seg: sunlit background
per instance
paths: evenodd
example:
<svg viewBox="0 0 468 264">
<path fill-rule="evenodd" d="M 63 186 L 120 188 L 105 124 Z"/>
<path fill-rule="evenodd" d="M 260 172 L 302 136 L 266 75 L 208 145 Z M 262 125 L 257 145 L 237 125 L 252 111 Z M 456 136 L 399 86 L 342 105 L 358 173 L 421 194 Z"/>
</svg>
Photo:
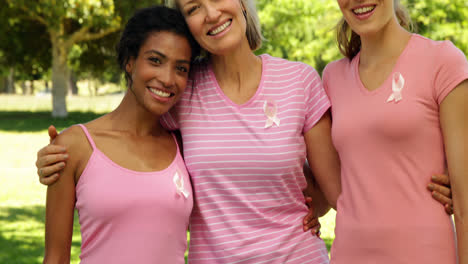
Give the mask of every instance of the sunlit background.
<svg viewBox="0 0 468 264">
<path fill-rule="evenodd" d="M 42 263 L 44 244 L 45 187 L 39 184 L 34 164 L 37 150 L 48 143 L 47 128 L 50 123 L 61 130 L 73 124 L 87 122 L 113 109 L 120 101 L 125 90 L 113 53 L 114 47 L 124 23 L 136 8 L 159 3 L 159 1 L 65 0 L 2 0 L 0 4 L 0 224 L 0 263 Z M 306 62 L 321 72 L 327 63 L 340 57 L 334 41 L 334 26 L 341 16 L 335 0 L 259 0 L 257 4 L 265 38 L 264 46 L 257 53 L 269 53 L 274 56 Z M 402 3 L 407 6 L 418 33 L 436 40 L 450 40 L 466 54 L 468 54 L 468 8 L 466 0 L 406 0 Z M 329 248 L 333 240 L 334 211 L 322 218 L 322 237 Z M 75 220 L 72 250 L 72 263 L 79 263 L 80 241 L 79 224 Z M 60 101 L 52 108 L 52 88 L 57 92 L 56 98 L 68 91 L 66 109 Z M 51 112 L 64 118 L 53 118 Z M 56 70 L 52 70 L 52 65 L 61 66 Z"/>
</svg>

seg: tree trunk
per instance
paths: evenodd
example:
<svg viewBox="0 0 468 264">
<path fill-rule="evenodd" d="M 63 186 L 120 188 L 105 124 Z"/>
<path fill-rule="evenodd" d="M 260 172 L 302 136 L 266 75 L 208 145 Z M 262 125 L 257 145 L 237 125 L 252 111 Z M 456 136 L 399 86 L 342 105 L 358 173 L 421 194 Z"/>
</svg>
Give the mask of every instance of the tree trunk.
<svg viewBox="0 0 468 264">
<path fill-rule="evenodd" d="M 0 76 L 0 94 L 3 93 L 7 92 L 6 91 L 7 80 L 6 77 L 2 76 L 1 78 Z"/>
<path fill-rule="evenodd" d="M 27 93 L 27 88 L 26 81 L 20 81 L 20 83 L 21 91 L 22 95 L 26 95 Z"/>
<path fill-rule="evenodd" d="M 94 88 L 95 96 L 98 96 L 100 84 L 97 80 L 93 80 L 93 84 Z"/>
<path fill-rule="evenodd" d="M 67 62 L 68 51 L 61 41 L 53 38 L 51 38 L 52 42 L 53 55 L 52 58 L 52 107 L 53 105 L 52 117 L 56 117 L 63 118 L 68 116 L 66 105 L 66 99 L 68 84 L 68 74 L 69 72 Z"/>
<path fill-rule="evenodd" d="M 14 85 L 15 81 L 14 80 L 14 69 L 12 66 L 9 70 L 9 73 L 7 79 L 7 89 L 6 87 L 7 94 L 15 94 L 16 92 Z"/>
<path fill-rule="evenodd" d="M 48 80 L 45 80 L 45 92 L 48 93 L 50 92 L 50 89 Z"/>
<path fill-rule="evenodd" d="M 34 81 L 26 80 L 27 81 L 22 81 L 21 84 L 22 94 L 25 95 L 30 95 L 34 94 Z"/>
<path fill-rule="evenodd" d="M 91 96 L 95 95 L 93 94 L 93 90 L 91 80 L 92 79 L 88 78 L 87 85 L 90 97 Z"/>
<path fill-rule="evenodd" d="M 35 93 L 35 89 L 34 80 L 31 80 L 30 87 L 30 95 L 34 95 Z"/>
<path fill-rule="evenodd" d="M 78 91 L 77 80 L 76 76 L 73 70 L 71 70 L 69 76 L 69 90 L 72 95 L 78 95 Z"/>
</svg>

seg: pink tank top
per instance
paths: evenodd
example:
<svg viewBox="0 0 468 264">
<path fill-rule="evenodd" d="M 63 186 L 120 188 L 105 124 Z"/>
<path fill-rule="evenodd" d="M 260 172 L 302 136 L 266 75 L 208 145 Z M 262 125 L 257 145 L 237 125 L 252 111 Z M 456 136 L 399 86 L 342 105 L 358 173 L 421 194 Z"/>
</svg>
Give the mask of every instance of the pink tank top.
<svg viewBox="0 0 468 264">
<path fill-rule="evenodd" d="M 85 126 L 79 125 L 83 130 L 92 147 L 93 151 L 76 187 L 76 209 L 78 210 L 81 229 L 82 241 L 80 258 L 82 263 L 185 263 L 184 256 L 187 245 L 187 239 L 186 234 L 193 203 L 190 180 L 178 147 L 175 159 L 165 170 L 153 172 L 137 172 L 122 167 L 116 164 L 97 148 Z"/>
</svg>

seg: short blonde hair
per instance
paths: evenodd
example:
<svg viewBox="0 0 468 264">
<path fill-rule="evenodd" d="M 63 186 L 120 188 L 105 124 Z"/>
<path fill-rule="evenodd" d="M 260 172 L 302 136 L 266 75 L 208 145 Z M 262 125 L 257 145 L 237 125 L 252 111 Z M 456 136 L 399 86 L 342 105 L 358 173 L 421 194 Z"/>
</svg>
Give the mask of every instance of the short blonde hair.
<svg viewBox="0 0 468 264">
<path fill-rule="evenodd" d="M 261 47 L 263 40 L 263 36 L 261 32 L 261 26 L 256 8 L 255 0 L 239 0 L 243 8 L 244 15 L 246 19 L 247 28 L 246 33 L 250 48 L 254 51 L 259 49 Z M 177 4 L 177 0 L 165 0 L 165 5 L 172 8 L 179 9 Z"/>
</svg>

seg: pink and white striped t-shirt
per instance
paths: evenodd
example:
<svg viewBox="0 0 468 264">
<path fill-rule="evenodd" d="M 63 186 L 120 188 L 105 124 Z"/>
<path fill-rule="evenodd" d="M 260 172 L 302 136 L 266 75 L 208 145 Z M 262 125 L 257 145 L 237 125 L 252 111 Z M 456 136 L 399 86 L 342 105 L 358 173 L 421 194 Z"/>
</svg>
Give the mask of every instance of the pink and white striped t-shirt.
<svg viewBox="0 0 468 264">
<path fill-rule="evenodd" d="M 165 127 L 181 130 L 185 162 L 191 177 L 194 190 L 195 204 L 191 219 L 191 238 L 189 250 L 189 264 L 228 263 L 328 263 L 328 255 L 324 242 L 302 229 L 302 220 L 308 211 L 302 193 L 306 183 L 303 173 L 303 165 L 306 158 L 306 149 L 303 134 L 314 126 L 330 106 L 318 73 L 311 67 L 305 64 L 262 55 L 262 78 L 256 94 L 244 105 L 237 105 L 224 95 L 209 64 L 202 64 L 194 68 L 192 81 L 171 116 L 167 115 L 163 120 Z"/>
</svg>

